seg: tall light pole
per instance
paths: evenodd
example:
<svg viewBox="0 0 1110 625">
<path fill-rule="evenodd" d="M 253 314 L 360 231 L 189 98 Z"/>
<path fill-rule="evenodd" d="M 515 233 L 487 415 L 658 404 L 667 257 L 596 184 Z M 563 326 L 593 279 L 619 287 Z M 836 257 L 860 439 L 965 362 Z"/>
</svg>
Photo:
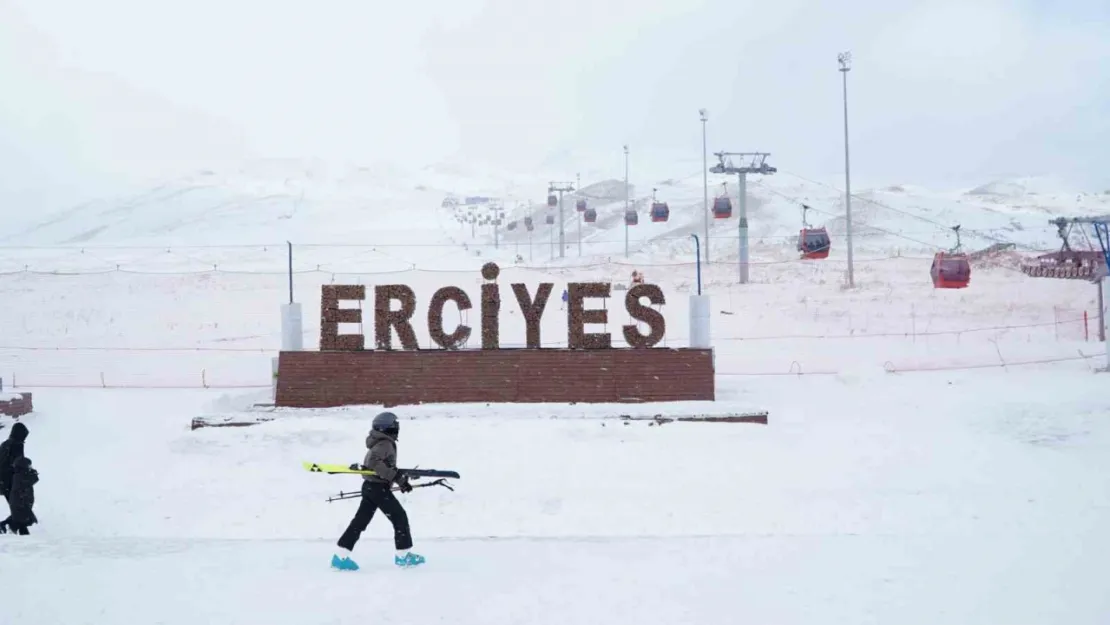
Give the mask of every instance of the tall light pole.
<svg viewBox="0 0 1110 625">
<path fill-rule="evenodd" d="M 843 52 L 838 54 L 839 70 L 842 74 L 843 82 L 844 135 L 845 190 L 846 223 L 847 229 L 846 239 L 847 243 L 848 282 L 849 288 L 854 288 L 854 277 L 852 231 L 851 194 L 850 179 L 848 117 L 847 82 L 847 74 L 850 70 L 851 52 Z"/>
<path fill-rule="evenodd" d="M 625 158 L 625 175 L 624 179 L 625 199 L 625 215 L 627 215 L 629 208 L 629 148 L 626 143 L 623 147 Z M 626 216 L 625 221 L 625 253 L 626 259 L 629 255 L 629 226 Z"/>
<path fill-rule="evenodd" d="M 699 109 L 699 113 L 703 128 L 703 182 L 704 192 L 703 215 L 705 223 L 705 231 L 704 235 L 705 243 L 705 259 L 708 264 L 709 260 L 709 218 L 708 185 L 707 178 L 708 174 L 707 155 L 706 122 L 707 122 L 707 112 L 705 108 Z"/>
<path fill-rule="evenodd" d="M 769 166 L 765 162 L 770 153 L 739 153 L 719 152 L 714 154 L 719 158 L 719 163 L 711 168 L 712 173 L 723 174 L 738 174 L 739 189 L 738 193 L 740 213 L 739 218 L 739 284 L 747 284 L 749 280 L 749 262 L 748 229 L 746 194 L 746 174 L 753 174 L 769 175 L 777 172 L 777 168 Z M 725 159 L 733 156 L 743 159 L 750 159 L 749 163 L 737 167 L 732 164 L 731 158 Z"/>
</svg>

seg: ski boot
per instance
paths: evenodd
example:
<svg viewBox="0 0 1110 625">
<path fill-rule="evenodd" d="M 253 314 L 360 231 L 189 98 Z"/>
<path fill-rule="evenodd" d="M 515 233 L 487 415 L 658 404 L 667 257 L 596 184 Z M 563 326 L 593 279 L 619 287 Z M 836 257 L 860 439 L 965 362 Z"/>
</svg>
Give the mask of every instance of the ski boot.
<svg viewBox="0 0 1110 625">
<path fill-rule="evenodd" d="M 395 556 L 395 565 L 404 568 L 408 568 L 420 565 L 425 562 L 425 558 L 422 556 L 406 550 L 407 551 L 399 551 Z"/>
<path fill-rule="evenodd" d="M 341 558 L 339 554 L 334 554 L 331 563 L 332 568 L 343 571 L 357 571 L 359 568 L 357 564 L 351 559 L 349 551 L 344 549 L 339 551 L 344 555 Z"/>
</svg>

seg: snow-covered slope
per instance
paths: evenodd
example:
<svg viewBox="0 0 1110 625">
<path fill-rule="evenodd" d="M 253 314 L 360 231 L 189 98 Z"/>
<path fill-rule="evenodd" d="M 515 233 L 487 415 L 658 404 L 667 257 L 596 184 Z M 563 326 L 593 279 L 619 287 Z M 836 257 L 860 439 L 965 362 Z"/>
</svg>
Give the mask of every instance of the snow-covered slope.
<svg viewBox="0 0 1110 625">
<path fill-rule="evenodd" d="M 138 193 L 97 199 L 43 216 L 29 226 L 0 231 L 0 243 L 7 245 L 88 245 L 255 244 L 289 240 L 306 243 L 382 242 L 383 233 L 421 228 L 445 197 L 485 196 L 497 199 L 507 212 L 505 222 L 534 218 L 533 243 L 549 238 L 545 197 L 550 176 L 493 170 L 464 163 L 443 163 L 409 171 L 390 164 L 339 167 L 311 161 L 272 160 L 248 162 L 235 171 L 205 171 L 163 182 Z M 990 182 L 969 190 L 934 191 L 903 184 L 855 191 L 852 209 L 854 242 L 860 255 L 882 255 L 895 251 L 928 252 L 956 245 L 951 226 L 960 225 L 963 247 L 971 251 L 1007 241 L 1027 250 L 1052 250 L 1059 245 L 1049 218 L 1110 213 L 1110 194 L 1065 191 L 1052 178 L 1020 178 Z M 846 227 L 843 191 L 825 183 L 783 171 L 774 176 L 748 178 L 748 209 L 753 256 L 777 261 L 794 256 L 793 244 L 802 225 L 801 203 L 811 206 L 810 226 L 826 226 L 832 235 L 834 257 L 844 250 Z M 692 258 L 691 233 L 704 234 L 702 174 L 696 172 L 683 176 L 631 181 L 630 202 L 640 215 L 639 224 L 628 230 L 629 252 L 642 254 L 639 259 Z M 592 257 L 625 254 L 624 181 L 613 178 L 586 179 L 580 192 L 566 195 L 563 214 L 564 231 L 576 257 L 580 229 L 583 254 Z M 710 220 L 710 259 L 735 259 L 739 202 L 735 177 L 714 175 L 710 177 L 710 200 L 726 193 L 735 207 L 732 219 Z M 657 199 L 668 203 L 672 213 L 667 223 L 652 223 L 649 212 L 653 189 Z M 459 227 L 459 242 L 493 244 L 491 225 L 477 228 L 473 239 Z M 583 224 L 573 204 L 583 197 L 598 211 L 597 223 Z M 499 239 L 515 245 L 529 239 L 524 227 L 498 232 Z"/>
<path fill-rule="evenodd" d="M 1110 606 L 1100 584 L 1107 543 L 1110 437 L 1103 388 L 1095 290 L 1088 282 L 1032 279 L 1004 266 L 977 264 L 968 290 L 933 290 L 927 275 L 931 253 L 954 244 L 946 227 L 959 223 L 969 251 L 1003 240 L 1038 249 L 1057 247 L 1050 217 L 1110 212 L 1110 198 L 998 182 L 989 190 L 932 191 L 906 185 L 860 190 L 853 202 L 857 289 L 844 289 L 843 202 L 838 189 L 785 172 L 749 183 L 753 283 L 736 285 L 737 218 L 713 221 L 702 287 L 711 296 L 718 402 L 637 406 L 402 406 L 401 464 L 459 469 L 455 492 L 425 488 L 403 497 L 426 567 L 405 573 L 392 571 L 389 522 L 377 517 L 354 553 L 364 570 L 346 577 L 327 570 L 333 544 L 354 511 L 352 502 L 324 503 L 326 496 L 356 487 L 358 480 L 305 473 L 301 460 L 352 462 L 359 459 L 374 406 L 307 412 L 248 410 L 270 397 L 271 359 L 280 345 L 279 305 L 289 299 L 287 240 L 292 243 L 293 297 L 305 305 L 305 347 L 317 347 L 319 288 L 327 283 L 408 283 L 422 307 L 436 288 L 454 284 L 475 295 L 481 264 L 493 258 L 504 266 L 500 282 L 626 281 L 634 268 L 665 290 L 666 347 L 688 344 L 686 295 L 696 290 L 691 233 L 703 233 L 701 173 L 631 180 L 641 222 L 628 230 L 630 258 L 624 258 L 624 180 L 612 175 L 583 176 L 583 194 L 600 213 L 596 224 L 581 224 L 572 194 L 564 197 L 565 258 L 558 258 L 557 231 L 545 225 L 547 185 L 574 175 L 521 175 L 463 162 L 409 170 L 393 166 L 339 167 L 303 161 L 269 161 L 184 176 L 123 197 L 104 197 L 0 231 L 0 375 L 5 389 L 36 393 L 27 449 L 41 473 L 32 537 L 0 536 L 0 622 L 71 623 L 568 623 L 1105 623 Z M 698 414 L 770 410 L 770 425 L 621 423 L 614 415 Z M 794 251 L 802 201 L 833 234 L 833 254 L 825 261 L 800 261 Z M 457 222 L 456 214 L 489 215 L 498 204 L 519 224 L 514 231 Z M 250 428 L 188 430 L 196 416 L 273 419 Z M 524 322 L 510 303 L 501 316 L 503 345 L 523 342 Z M 566 321 L 552 310 L 542 321 L 544 346 L 566 345 Z M 672 208 L 669 222 L 652 224 L 646 212 L 652 189 Z M 455 209 L 444 198 L 491 197 L 497 201 Z M 610 306 L 609 328 L 627 321 Z M 531 241 L 520 222 L 535 218 Z"/>
</svg>

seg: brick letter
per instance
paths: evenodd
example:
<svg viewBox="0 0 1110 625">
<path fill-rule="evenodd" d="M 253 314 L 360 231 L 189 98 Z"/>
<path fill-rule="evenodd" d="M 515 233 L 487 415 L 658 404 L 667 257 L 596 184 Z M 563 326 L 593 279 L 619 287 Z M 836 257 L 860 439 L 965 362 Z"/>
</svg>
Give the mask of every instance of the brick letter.
<svg viewBox="0 0 1110 625">
<path fill-rule="evenodd" d="M 528 348 L 541 348 L 541 320 L 544 309 L 554 286 L 553 283 L 540 283 L 534 302 L 530 297 L 526 285 L 522 283 L 513 283 L 512 287 L 526 322 L 526 344 Z"/>
<path fill-rule="evenodd" d="M 321 289 L 321 298 L 320 351 L 359 351 L 364 349 L 364 336 L 360 334 L 338 334 L 338 323 L 362 323 L 362 309 L 340 309 L 339 300 L 365 300 L 365 287 L 361 285 L 323 285 Z"/>
<path fill-rule="evenodd" d="M 443 330 L 443 310 L 445 303 L 449 300 L 454 301 L 460 311 L 470 309 L 472 306 L 468 296 L 463 290 L 457 287 L 450 286 L 441 288 L 435 292 L 429 305 L 428 318 L 428 327 L 430 336 L 433 342 L 445 349 L 459 349 L 469 338 L 471 334 L 471 328 L 460 323 L 452 334 L 445 334 Z"/>
<path fill-rule="evenodd" d="M 377 285 L 375 289 L 375 336 L 377 349 L 392 350 L 392 334 L 391 329 L 395 328 L 400 339 L 402 350 L 417 350 L 418 346 L 414 332 L 409 321 L 415 310 L 415 295 L 411 288 L 405 285 Z M 397 311 L 391 311 L 391 300 L 399 300 L 401 304 L 401 309 Z"/>
<path fill-rule="evenodd" d="M 568 348 L 573 349 L 606 349 L 611 347 L 611 338 L 609 333 L 585 333 L 585 323 L 607 323 L 607 310 L 603 309 L 584 310 L 584 301 L 585 297 L 595 297 L 608 298 L 610 294 L 610 283 L 569 283 L 568 288 Z"/>
<path fill-rule="evenodd" d="M 499 286 L 494 283 L 481 285 L 482 344 L 482 349 L 499 349 L 499 313 L 500 305 Z M 490 262 L 482 266 L 481 273 L 484 279 L 488 281 L 495 281 L 501 271 L 497 264 Z"/>
<path fill-rule="evenodd" d="M 636 325 L 625 325 L 622 329 L 626 341 L 632 348 L 649 348 L 660 342 L 664 338 L 666 327 L 665 319 L 659 311 L 641 304 L 640 298 L 647 297 L 653 306 L 665 304 L 665 298 L 659 286 L 652 284 L 637 284 L 628 291 L 625 298 L 626 309 L 632 318 L 647 323 L 649 327 L 649 333 L 646 337 L 640 334 Z"/>
</svg>

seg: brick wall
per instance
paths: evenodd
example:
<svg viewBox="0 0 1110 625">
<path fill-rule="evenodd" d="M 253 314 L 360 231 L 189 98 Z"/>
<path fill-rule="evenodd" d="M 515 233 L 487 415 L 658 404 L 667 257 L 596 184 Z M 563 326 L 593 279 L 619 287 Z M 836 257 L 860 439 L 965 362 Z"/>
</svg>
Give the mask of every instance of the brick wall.
<svg viewBox="0 0 1110 625">
<path fill-rule="evenodd" d="M 19 393 L 17 397 L 13 397 L 10 399 L 3 399 L 4 397 L 13 395 L 14 394 L 0 393 L 0 414 L 15 417 L 26 415 L 33 411 L 32 393 Z"/>
<path fill-rule="evenodd" d="M 363 404 L 388 406 L 427 403 L 493 402 L 518 403 L 552 402 L 617 403 L 716 399 L 712 351 L 707 349 L 628 348 L 592 350 L 540 349 L 380 351 L 297 351 L 280 353 L 276 405 L 287 407 L 326 407 Z"/>
</svg>

